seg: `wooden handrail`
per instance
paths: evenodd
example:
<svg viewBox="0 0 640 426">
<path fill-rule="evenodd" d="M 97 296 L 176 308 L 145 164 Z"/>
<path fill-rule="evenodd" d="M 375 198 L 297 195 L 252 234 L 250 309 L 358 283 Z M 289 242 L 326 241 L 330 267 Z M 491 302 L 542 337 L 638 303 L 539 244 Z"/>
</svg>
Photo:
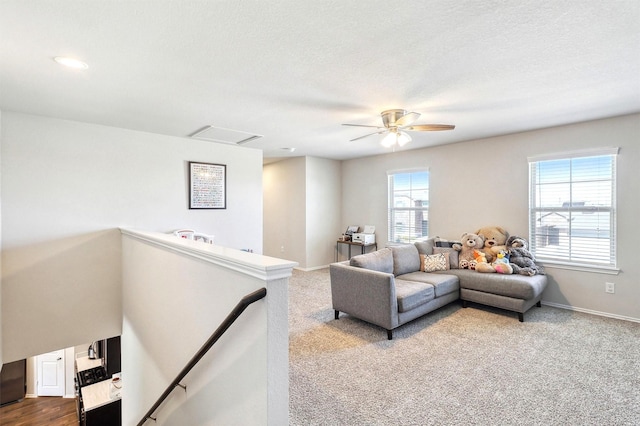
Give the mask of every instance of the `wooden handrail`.
<svg viewBox="0 0 640 426">
<path fill-rule="evenodd" d="M 144 416 L 137 425 L 142 426 L 148 419 L 157 420 L 151 416 L 177 386 L 183 387 L 180 383 L 182 380 L 227 330 L 243 312 L 249 305 L 265 297 L 267 293 L 266 288 L 262 288 L 243 297 L 211 336 L 186 365 Z"/>
</svg>

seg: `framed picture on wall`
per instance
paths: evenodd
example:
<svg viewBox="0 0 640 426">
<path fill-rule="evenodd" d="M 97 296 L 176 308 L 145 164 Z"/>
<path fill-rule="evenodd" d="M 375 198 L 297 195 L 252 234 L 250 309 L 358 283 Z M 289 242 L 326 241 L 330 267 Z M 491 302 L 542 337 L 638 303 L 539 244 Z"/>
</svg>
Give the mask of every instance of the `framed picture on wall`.
<svg viewBox="0 0 640 426">
<path fill-rule="evenodd" d="M 226 165 L 196 162 L 189 162 L 189 209 L 226 209 Z"/>
</svg>

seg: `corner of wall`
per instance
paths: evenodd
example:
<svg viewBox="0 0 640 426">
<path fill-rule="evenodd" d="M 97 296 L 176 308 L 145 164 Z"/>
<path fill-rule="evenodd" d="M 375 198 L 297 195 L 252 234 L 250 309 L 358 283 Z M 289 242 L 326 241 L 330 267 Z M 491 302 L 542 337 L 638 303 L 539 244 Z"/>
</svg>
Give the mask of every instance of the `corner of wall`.
<svg viewBox="0 0 640 426">
<path fill-rule="evenodd" d="M 269 164 L 263 168 L 263 254 L 268 256 L 296 261 L 301 267 L 305 267 L 305 236 L 306 162 L 305 157 L 296 157 Z"/>
</svg>

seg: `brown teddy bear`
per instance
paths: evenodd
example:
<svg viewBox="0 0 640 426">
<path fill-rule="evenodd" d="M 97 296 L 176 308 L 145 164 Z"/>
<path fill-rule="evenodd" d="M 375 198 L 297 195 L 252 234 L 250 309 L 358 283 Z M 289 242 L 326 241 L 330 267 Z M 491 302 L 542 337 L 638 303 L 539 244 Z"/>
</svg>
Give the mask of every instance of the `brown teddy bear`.
<svg viewBox="0 0 640 426">
<path fill-rule="evenodd" d="M 509 233 L 504 228 L 495 226 L 489 226 L 478 229 L 475 233 L 483 238 L 484 242 L 484 247 L 482 250 L 485 254 L 487 258 L 487 262 L 492 263 L 500 251 L 504 251 L 507 252 L 506 242 L 509 237 Z"/>
<path fill-rule="evenodd" d="M 482 250 L 485 241 L 479 235 L 471 233 L 463 233 L 461 237 L 461 243 L 456 243 L 452 246 L 454 250 L 459 251 L 459 269 L 475 269 L 476 261 L 474 255 L 474 250 Z"/>
</svg>

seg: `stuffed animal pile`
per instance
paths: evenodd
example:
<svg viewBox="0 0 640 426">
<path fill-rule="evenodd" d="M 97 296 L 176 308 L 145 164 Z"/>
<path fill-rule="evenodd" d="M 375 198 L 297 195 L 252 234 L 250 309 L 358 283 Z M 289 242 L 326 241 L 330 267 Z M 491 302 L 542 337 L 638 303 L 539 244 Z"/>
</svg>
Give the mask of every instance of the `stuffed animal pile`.
<svg viewBox="0 0 640 426">
<path fill-rule="evenodd" d="M 528 242 L 523 238 L 516 236 L 512 236 L 502 227 L 491 226 L 481 228 L 474 233 L 466 233 L 462 234 L 460 243 L 455 243 L 452 247 L 459 252 L 459 269 L 474 269 L 479 272 L 509 274 L 519 274 L 531 276 L 538 274 L 544 274 L 544 269 L 535 263 L 535 258 L 528 249 Z"/>
</svg>

